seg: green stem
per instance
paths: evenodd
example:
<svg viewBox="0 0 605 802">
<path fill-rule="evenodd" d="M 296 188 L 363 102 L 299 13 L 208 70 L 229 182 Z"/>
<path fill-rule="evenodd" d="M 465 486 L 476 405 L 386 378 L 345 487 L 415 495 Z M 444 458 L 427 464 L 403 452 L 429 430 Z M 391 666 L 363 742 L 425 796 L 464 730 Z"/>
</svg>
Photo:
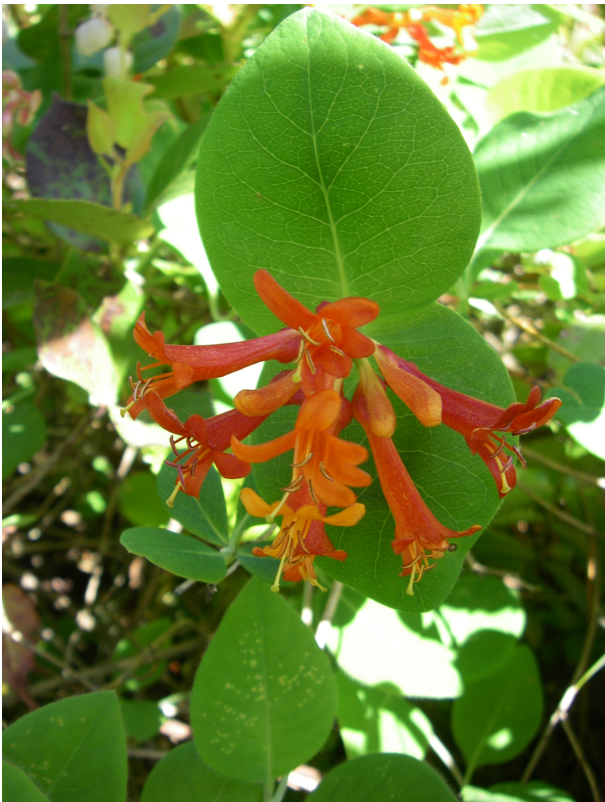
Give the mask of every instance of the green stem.
<svg viewBox="0 0 605 802">
<path fill-rule="evenodd" d="M 285 774 L 281 779 L 275 791 L 275 793 L 271 801 L 272 802 L 282 802 L 286 792 L 287 788 L 288 778 L 288 774 Z"/>
</svg>

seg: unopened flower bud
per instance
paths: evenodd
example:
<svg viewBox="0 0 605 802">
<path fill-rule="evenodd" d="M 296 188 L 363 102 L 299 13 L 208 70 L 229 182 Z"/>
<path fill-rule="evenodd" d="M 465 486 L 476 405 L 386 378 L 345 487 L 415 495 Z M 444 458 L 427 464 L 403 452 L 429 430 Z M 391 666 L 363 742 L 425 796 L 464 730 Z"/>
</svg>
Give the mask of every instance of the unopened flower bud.
<svg viewBox="0 0 605 802">
<path fill-rule="evenodd" d="M 85 56 L 89 56 L 107 47 L 114 37 L 114 31 L 110 23 L 102 17 L 94 17 L 79 25 L 75 32 L 76 46 L 79 53 Z"/>
<path fill-rule="evenodd" d="M 108 77 L 121 77 L 129 71 L 133 63 L 133 55 L 128 51 L 124 51 L 117 47 L 107 48 L 103 55 L 105 72 Z"/>
</svg>

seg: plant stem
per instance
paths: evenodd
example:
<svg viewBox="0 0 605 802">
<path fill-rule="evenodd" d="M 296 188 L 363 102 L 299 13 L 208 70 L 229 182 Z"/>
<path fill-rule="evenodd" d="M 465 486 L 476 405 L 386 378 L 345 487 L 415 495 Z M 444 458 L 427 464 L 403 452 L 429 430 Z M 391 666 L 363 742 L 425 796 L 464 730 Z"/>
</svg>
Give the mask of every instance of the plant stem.
<svg viewBox="0 0 605 802">
<path fill-rule="evenodd" d="M 605 477 L 596 476 L 579 471 L 549 458 L 534 450 L 523 446 L 523 453 L 531 458 L 552 469 L 573 477 L 579 480 L 599 487 L 605 489 Z"/>
<path fill-rule="evenodd" d="M 600 670 L 605 666 L 605 653 L 583 675 L 576 683 L 569 686 L 563 695 L 556 709 L 552 715 L 546 728 L 521 779 L 521 783 L 527 783 L 540 759 L 546 747 L 548 741 L 557 724 L 567 718 L 568 713 L 577 695 L 583 686 Z"/>
<path fill-rule="evenodd" d="M 72 94 L 72 71 L 70 45 L 69 39 L 71 35 L 68 22 L 68 4 L 58 4 L 58 11 L 59 18 L 58 33 L 63 71 L 63 93 L 66 100 L 71 100 Z"/>
<path fill-rule="evenodd" d="M 518 482 L 517 486 L 533 500 L 541 506 L 562 520 L 581 531 L 591 536 L 601 537 L 597 533 L 594 527 L 559 509 L 555 506 L 543 499 L 528 488 L 524 483 Z"/>
<path fill-rule="evenodd" d="M 547 347 L 563 356 L 573 362 L 581 362 L 581 359 L 539 332 L 534 326 L 518 317 L 512 315 L 499 304 L 495 301 L 492 301 L 493 305 L 501 316 L 541 342 Z"/>
</svg>

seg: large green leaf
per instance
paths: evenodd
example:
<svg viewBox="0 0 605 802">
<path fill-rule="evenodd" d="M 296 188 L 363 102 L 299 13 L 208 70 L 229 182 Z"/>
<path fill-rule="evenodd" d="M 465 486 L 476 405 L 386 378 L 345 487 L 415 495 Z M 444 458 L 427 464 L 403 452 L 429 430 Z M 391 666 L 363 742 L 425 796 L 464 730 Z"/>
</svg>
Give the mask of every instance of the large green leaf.
<svg viewBox="0 0 605 802">
<path fill-rule="evenodd" d="M 479 143 L 475 152 L 475 161 L 480 178 L 484 208 L 483 226 L 477 249 L 486 247 L 514 251 L 533 251 L 565 244 L 588 234 L 602 223 L 605 203 L 605 86 L 581 102 L 551 114 L 535 114 L 520 112 L 501 121 Z"/>
<path fill-rule="evenodd" d="M 326 528 L 336 548 L 345 550 L 349 555 L 344 562 L 319 557 L 317 563 L 326 574 L 385 605 L 412 612 L 427 611 L 441 603 L 455 583 L 466 554 L 479 535 L 459 539 L 457 552 L 445 555 L 414 589 L 414 596 L 406 595 L 407 581 L 400 576 L 402 560 L 393 553 L 394 522 L 376 478 L 372 485 L 358 493 L 359 500 L 366 505 L 366 516 L 353 528 Z M 462 436 L 442 425 L 431 429 L 424 428 L 401 402 L 391 394 L 398 421 L 394 441 L 411 476 L 429 507 L 443 524 L 459 532 L 477 523 L 486 527 L 498 506 L 499 498 L 491 475 L 480 458 L 471 454 Z M 395 330 L 374 335 L 378 340 L 415 364 L 427 374 L 451 388 L 505 407 L 514 400 L 509 378 L 498 356 L 466 321 L 445 307 L 436 304 L 406 315 Z M 289 484 L 291 473 L 291 454 L 254 468 L 260 494 L 270 502 L 277 500 L 280 488 Z M 263 442 L 293 427 L 296 410 L 290 407 L 276 413 L 252 435 L 253 442 Z M 365 434 L 355 423 L 341 434 L 341 438 L 365 443 Z M 363 467 L 373 476 L 377 474 L 370 459 Z"/>
<path fill-rule="evenodd" d="M 195 498 L 180 492 L 175 499 L 173 508 L 168 508 L 165 502 L 173 492 L 177 475 L 176 470 L 168 465 L 163 465 L 157 477 L 157 492 L 167 511 L 190 532 L 216 545 L 225 546 L 229 539 L 229 533 L 225 498 L 219 474 L 214 467 L 210 469 L 202 486 L 199 498 Z"/>
<path fill-rule="evenodd" d="M 263 795 L 262 786 L 242 783 L 216 774 L 201 759 L 192 741 L 171 750 L 152 770 L 143 789 L 140 802 L 166 802 L 173 799 L 183 802 L 261 802 Z"/>
<path fill-rule="evenodd" d="M 3 754 L 6 759 L 23 770 L 36 785 L 55 802 L 73 802 L 84 798 L 88 802 L 119 802 L 126 799 L 127 768 L 126 743 L 117 697 L 113 692 L 103 691 L 69 698 L 49 704 L 22 717 L 3 732 Z"/>
<path fill-rule="evenodd" d="M 509 761 L 522 752 L 537 732 L 541 720 L 543 703 L 541 681 L 535 657 L 526 645 L 518 645 L 500 671 L 474 683 L 469 683 L 463 696 L 454 702 L 452 714 L 452 729 L 455 739 L 467 762 L 466 778 L 469 782 L 475 769 L 483 765 L 496 764 Z"/>
<path fill-rule="evenodd" d="M 148 222 L 131 214 L 121 212 L 84 200 L 60 200 L 29 199 L 25 200 L 12 200 L 6 207 L 7 211 L 25 214 L 35 218 L 59 224 L 119 245 L 127 245 L 138 239 L 150 236 L 153 232 L 153 226 Z"/>
<path fill-rule="evenodd" d="M 257 268 L 267 268 L 281 284 L 308 306 L 352 295 L 369 296 L 381 304 L 384 323 L 407 309 L 435 299 L 449 287 L 467 264 L 476 238 L 480 211 L 477 181 L 470 156 L 458 128 L 428 87 L 392 48 L 336 16 L 306 8 L 288 17 L 263 43 L 226 92 L 213 115 L 201 145 L 196 186 L 197 213 L 204 244 L 222 290 L 244 320 L 259 333 L 277 329 L 276 321 L 252 293 L 251 277 Z"/>
<path fill-rule="evenodd" d="M 253 578 L 230 607 L 209 646 L 196 675 L 191 697 L 190 711 L 196 746 L 203 760 L 211 767 L 228 777 L 247 782 L 267 782 L 292 770 L 312 757 L 323 745 L 333 724 L 336 711 L 336 691 L 328 660 L 316 644 L 310 629 L 303 624 L 291 606 L 259 579 Z"/>
<path fill-rule="evenodd" d="M 146 557 L 151 562 L 178 576 L 197 581 L 216 584 L 225 578 L 226 570 L 225 558 L 219 552 L 195 538 L 167 530 L 142 526 L 126 530 L 121 535 L 120 542 L 129 552 Z"/>
<path fill-rule="evenodd" d="M 490 90 L 487 100 L 488 111 L 495 122 L 511 114 L 522 111 L 538 113 L 555 111 L 584 99 L 605 83 L 605 75 L 602 71 L 589 67 L 566 65 L 562 66 L 522 70 L 501 80 Z"/>
<path fill-rule="evenodd" d="M 310 802 L 350 802 L 350 800 L 363 800 L 363 802 L 384 802 L 389 799 L 398 802 L 454 802 L 456 798 L 439 775 L 427 765 L 411 757 L 400 755 L 385 755 L 369 755 L 341 764 L 326 776 L 318 788 L 309 798 Z"/>
</svg>

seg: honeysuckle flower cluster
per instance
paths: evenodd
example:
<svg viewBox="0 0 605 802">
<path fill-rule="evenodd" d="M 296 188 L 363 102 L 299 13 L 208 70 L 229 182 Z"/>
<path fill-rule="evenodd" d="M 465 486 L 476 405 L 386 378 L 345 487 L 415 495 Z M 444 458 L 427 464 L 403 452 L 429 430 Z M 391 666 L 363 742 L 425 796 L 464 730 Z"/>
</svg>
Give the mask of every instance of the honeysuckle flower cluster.
<svg viewBox="0 0 605 802">
<path fill-rule="evenodd" d="M 443 72 L 445 63 L 458 65 L 478 49 L 471 32 L 472 26 L 483 16 L 483 6 L 479 4 L 462 4 L 455 10 L 431 6 L 416 8 L 403 12 L 388 12 L 371 7 L 351 20 L 352 24 L 359 26 L 371 25 L 387 29 L 378 37 L 390 45 L 394 42 L 401 29 L 405 29 L 409 36 L 418 43 L 418 59 Z M 426 29 L 421 23 L 434 21 L 455 31 L 458 46 L 437 47 L 430 39 Z M 447 84 L 448 78 L 444 76 L 442 83 Z"/>
<path fill-rule="evenodd" d="M 377 318 L 380 306 L 366 298 L 350 297 L 332 303 L 322 302 L 313 313 L 282 288 L 266 270 L 258 270 L 253 278 L 257 294 L 286 328 L 273 334 L 243 342 L 209 346 L 168 345 L 162 332 L 149 333 L 143 313 L 135 326 L 134 339 L 155 362 L 138 368 L 137 382 L 131 380 L 132 394 L 123 412 L 135 419 L 145 408 L 155 422 L 171 433 L 173 457 L 166 462 L 176 470 L 175 488 L 167 502 L 171 507 L 179 491 L 197 497 L 212 463 L 225 478 L 242 478 L 250 472 L 250 467 L 292 451 L 291 479 L 278 498 L 263 500 L 250 488 L 242 489 L 241 500 L 249 514 L 271 523 L 281 517 L 280 531 L 271 545 L 255 548 L 253 554 L 277 558 L 279 564 L 273 589 L 277 592 L 281 576 L 288 581 L 308 580 L 320 588 L 313 565 L 316 555 L 344 561 L 348 554 L 334 548 L 325 531 L 325 525 L 355 526 L 366 513 L 353 488 L 368 487 L 373 478 L 359 467 L 368 457 L 367 448 L 340 437 L 354 417 L 364 429 L 374 458 L 380 484 L 395 521 L 394 552 L 403 558 L 402 576 L 408 577 L 407 593 L 413 596 L 413 587 L 440 557 L 457 548 L 450 540 L 474 534 L 480 526 L 457 532 L 442 525 L 424 502 L 392 441 L 397 419 L 385 388 L 389 386 L 425 427 L 445 425 L 462 434 L 472 453 L 481 457 L 491 473 L 502 498 L 516 485 L 514 454 L 525 464 L 518 448 L 506 440 L 506 435 L 521 435 L 549 421 L 562 403 L 553 397 L 540 404 L 540 388 L 534 387 L 526 404 L 516 403 L 505 409 L 449 389 L 420 371 L 415 365 L 357 330 Z M 206 420 L 194 414 L 183 423 L 164 401 L 194 382 L 224 376 L 248 366 L 271 359 L 289 366 L 263 388 L 238 392 L 234 400 L 235 409 Z M 268 442 L 252 445 L 243 442 L 270 414 L 287 404 L 299 407 L 293 430 Z M 343 381 L 355 367 L 359 380 L 351 401 L 344 395 Z M 164 366 L 170 368 L 152 376 L 147 371 Z M 328 515 L 328 508 L 340 509 Z"/>
</svg>

